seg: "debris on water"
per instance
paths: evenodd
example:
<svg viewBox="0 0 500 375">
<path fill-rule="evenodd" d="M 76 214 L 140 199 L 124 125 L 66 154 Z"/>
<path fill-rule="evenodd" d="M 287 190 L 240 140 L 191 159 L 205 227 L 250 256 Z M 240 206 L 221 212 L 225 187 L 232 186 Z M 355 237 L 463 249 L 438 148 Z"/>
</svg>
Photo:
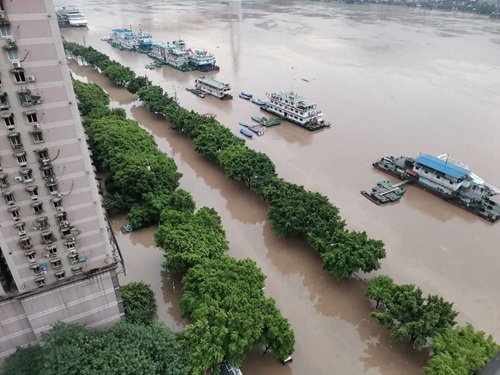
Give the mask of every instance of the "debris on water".
<svg viewBox="0 0 500 375">
<path fill-rule="evenodd" d="M 302 80 L 306 82 L 311 82 L 309 80 L 302 78 Z"/>
</svg>

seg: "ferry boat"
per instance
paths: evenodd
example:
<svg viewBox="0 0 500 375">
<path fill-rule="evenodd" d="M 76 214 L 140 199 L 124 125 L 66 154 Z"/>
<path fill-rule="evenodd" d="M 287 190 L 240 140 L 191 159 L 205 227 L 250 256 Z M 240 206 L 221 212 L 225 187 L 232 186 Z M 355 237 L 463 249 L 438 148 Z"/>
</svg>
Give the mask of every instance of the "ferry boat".
<svg viewBox="0 0 500 375">
<path fill-rule="evenodd" d="M 78 9 L 72 8 L 74 9 L 67 9 L 64 5 L 63 8 L 57 11 L 57 15 L 58 23 L 60 27 L 83 27 L 87 26 L 88 22 Z"/>
<path fill-rule="evenodd" d="M 220 70 L 220 67 L 217 66 L 214 54 L 211 53 L 206 50 L 195 50 L 194 52 L 190 49 L 188 49 L 189 54 L 188 59 L 190 65 L 195 69 L 203 72 L 216 71 Z"/>
<path fill-rule="evenodd" d="M 147 53 L 151 48 L 152 44 L 152 35 L 148 34 L 143 34 L 141 30 L 139 34 L 134 34 L 131 29 L 123 28 L 113 29 L 110 37 L 108 41 L 113 47 L 118 48 L 122 50 L 127 50 Z"/>
<path fill-rule="evenodd" d="M 162 43 L 153 43 L 150 54 L 149 55 L 154 58 L 161 62 L 169 65 L 173 67 L 182 71 L 190 71 L 194 70 L 189 66 L 189 52 L 186 48 L 186 42 L 180 39 L 172 42 Z"/>
<path fill-rule="evenodd" d="M 223 100 L 228 100 L 233 98 L 230 92 L 231 88 L 229 84 L 223 83 L 209 77 L 202 76 L 195 80 L 195 88 L 208 94 L 219 98 Z"/>
<path fill-rule="evenodd" d="M 500 205 L 489 198 L 500 194 L 500 190 L 487 183 L 477 175 L 470 171 L 468 167 L 444 154 L 437 157 L 425 154 L 415 158 L 402 156 L 397 158 L 393 157 L 385 157 L 373 163 L 375 168 L 403 180 L 407 180 L 414 185 L 439 197 L 453 204 L 477 215 L 491 222 L 497 221 L 500 217 Z"/>
<path fill-rule="evenodd" d="M 266 94 L 269 100 L 261 108 L 261 109 L 310 131 L 318 130 L 323 128 L 330 127 L 331 124 L 322 120 L 322 114 L 317 108 L 317 104 L 309 101 L 305 98 L 300 96 L 293 92 L 277 92 Z"/>
</svg>

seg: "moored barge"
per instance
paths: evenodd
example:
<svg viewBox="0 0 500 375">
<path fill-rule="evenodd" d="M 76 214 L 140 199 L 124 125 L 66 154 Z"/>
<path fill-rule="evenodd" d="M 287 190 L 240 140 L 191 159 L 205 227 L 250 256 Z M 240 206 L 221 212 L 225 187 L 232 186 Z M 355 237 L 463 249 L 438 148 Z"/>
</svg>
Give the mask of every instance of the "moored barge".
<svg viewBox="0 0 500 375">
<path fill-rule="evenodd" d="M 260 107 L 263 110 L 279 117 L 303 128 L 310 131 L 314 131 L 329 127 L 332 125 L 322 119 L 322 114 L 317 108 L 317 104 L 309 101 L 305 98 L 300 96 L 293 92 L 277 92 L 275 93 L 266 94 L 269 100 L 265 104 Z"/>
<path fill-rule="evenodd" d="M 500 190 L 487 183 L 473 172 L 464 164 L 452 159 L 446 154 L 436 157 L 424 154 L 416 158 L 406 157 L 385 157 L 373 163 L 375 168 L 400 179 L 405 180 L 419 188 L 435 195 L 453 204 L 477 215 L 491 222 L 497 221 L 500 217 L 500 205 L 489 198 L 500 194 Z"/>
<path fill-rule="evenodd" d="M 231 94 L 230 95 L 231 88 L 229 84 L 218 81 L 209 77 L 201 76 L 203 77 L 198 77 L 195 81 L 195 88 L 205 93 L 216 97 L 223 100 L 228 100 L 233 98 Z"/>
</svg>

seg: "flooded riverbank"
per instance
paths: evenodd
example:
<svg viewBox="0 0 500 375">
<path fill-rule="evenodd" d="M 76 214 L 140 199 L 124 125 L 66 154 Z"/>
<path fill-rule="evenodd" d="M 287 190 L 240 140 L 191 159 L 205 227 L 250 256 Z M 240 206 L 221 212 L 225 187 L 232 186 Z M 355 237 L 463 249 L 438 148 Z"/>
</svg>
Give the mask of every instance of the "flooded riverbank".
<svg viewBox="0 0 500 375">
<path fill-rule="evenodd" d="M 500 259 L 495 247 L 500 235 L 497 227 L 410 186 L 401 202 L 381 208 L 372 204 L 358 193 L 387 177 L 371 169 L 371 162 L 384 155 L 418 155 L 419 151 L 437 154 L 445 151 L 467 163 L 479 175 L 495 185 L 500 185 L 499 157 L 496 151 L 500 99 L 499 34 L 493 24 L 480 17 L 394 8 L 352 7 L 320 3 L 309 4 L 307 9 L 294 1 L 287 8 L 279 3 L 244 2 L 241 10 L 220 3 L 210 7 L 204 1 L 165 5 L 152 1 L 140 7 L 131 2 L 111 3 L 104 23 L 95 2 L 78 4 L 91 23 L 89 30 L 63 30 L 66 39 L 90 44 L 143 75 L 148 57 L 116 50 L 98 39 L 109 34 L 109 26 L 142 25 L 143 29 L 152 33 L 155 40 L 171 40 L 180 35 L 196 48 L 206 47 L 215 53 L 222 72 L 213 75 L 232 84 L 235 92 L 245 90 L 263 98 L 266 91 L 291 88 L 317 102 L 334 127 L 319 133 L 310 133 L 287 123 L 268 130 L 264 136 L 247 144 L 270 155 L 282 177 L 325 194 L 339 207 L 350 228 L 364 231 L 386 243 L 387 255 L 380 270 L 400 283 L 415 283 L 430 293 L 437 293 L 456 304 L 460 322 L 470 321 L 477 327 L 500 337 L 500 296 L 495 265 Z M 280 365 L 270 370 L 277 363 L 254 352 L 244 364 L 244 374 L 318 373 L 323 374 L 420 374 L 426 357 L 390 340 L 388 332 L 369 317 L 370 305 L 363 297 L 364 287 L 357 281 L 336 281 L 322 271 L 320 259 L 301 241 L 274 237 L 266 220 L 267 207 L 244 187 L 227 180 L 223 171 L 194 152 L 190 140 L 167 129 L 165 122 L 132 105 L 135 96 L 110 92 L 115 106 L 122 106 L 155 135 L 160 148 L 174 157 L 183 175 L 181 186 L 192 193 L 199 206 L 208 205 L 218 210 L 231 243 L 231 256 L 253 258 L 268 276 L 266 293 L 276 299 L 284 315 L 289 318 L 298 338 L 294 364 L 289 368 Z M 140 232 L 117 239 L 134 266 L 127 266 L 129 280 L 149 278 L 165 307 L 160 318 L 179 330 L 185 322 L 169 310 L 179 299 L 178 289 L 161 270 L 162 254 L 153 246 L 151 237 Z M 176 91 L 182 105 L 204 113 L 214 113 L 221 122 L 237 131 L 239 121 L 247 122 L 260 111 L 253 105 L 237 98 L 228 103 L 212 98 L 201 99 L 183 90 L 199 73 L 184 73 L 165 67 L 146 74 L 172 94 Z M 143 260 L 144 251 L 153 258 Z"/>
</svg>

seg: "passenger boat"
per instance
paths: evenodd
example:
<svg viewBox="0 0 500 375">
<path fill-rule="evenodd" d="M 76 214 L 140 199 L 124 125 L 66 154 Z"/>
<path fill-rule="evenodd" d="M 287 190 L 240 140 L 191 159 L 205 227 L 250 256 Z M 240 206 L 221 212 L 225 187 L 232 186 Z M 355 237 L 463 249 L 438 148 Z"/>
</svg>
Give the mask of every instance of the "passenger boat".
<svg viewBox="0 0 500 375">
<path fill-rule="evenodd" d="M 265 105 L 265 101 L 264 101 L 260 99 L 252 99 L 252 103 L 253 103 L 260 106 Z"/>
<path fill-rule="evenodd" d="M 209 77 L 202 76 L 195 80 L 195 87 L 196 89 L 208 94 L 219 98 L 223 100 L 228 100 L 233 98 L 230 92 L 231 88 L 229 84 L 223 83 Z"/>
<path fill-rule="evenodd" d="M 113 29 L 110 37 L 108 41 L 113 47 L 118 48 L 122 50 L 127 50 L 131 51 L 147 53 L 151 49 L 152 43 L 152 35 L 148 34 L 143 34 L 142 30 L 137 34 L 133 34 L 132 29 L 122 28 L 117 29 Z"/>
<path fill-rule="evenodd" d="M 215 56 L 211 53 L 205 50 L 197 50 L 193 52 L 190 48 L 188 49 L 189 55 L 188 60 L 190 65 L 195 69 L 204 72 L 217 71 L 221 69 L 216 65 Z"/>
<path fill-rule="evenodd" d="M 240 133 L 249 138 L 253 138 L 253 134 L 249 131 L 246 129 L 240 129 Z"/>
<path fill-rule="evenodd" d="M 309 131 L 313 131 L 332 126 L 329 122 L 322 120 L 322 114 L 317 108 L 317 104 L 309 101 L 305 98 L 300 96 L 293 92 L 276 92 L 274 93 L 267 94 L 269 101 L 264 104 L 261 109 L 299 126 Z"/>
<path fill-rule="evenodd" d="M 57 11 L 57 15 L 58 23 L 60 27 L 83 27 L 87 26 L 88 22 L 78 9 L 68 9 L 63 5 L 62 9 Z"/>
<path fill-rule="evenodd" d="M 446 153 L 437 157 L 424 154 L 416 158 L 406 157 L 385 157 L 373 163 L 373 167 L 398 178 L 404 180 L 423 190 L 431 193 L 453 204 L 477 215 L 491 222 L 497 221 L 500 217 L 500 204 L 493 201 L 490 197 L 500 194 L 500 190 L 489 184 L 472 172 L 464 164 L 452 159 Z"/>
</svg>

